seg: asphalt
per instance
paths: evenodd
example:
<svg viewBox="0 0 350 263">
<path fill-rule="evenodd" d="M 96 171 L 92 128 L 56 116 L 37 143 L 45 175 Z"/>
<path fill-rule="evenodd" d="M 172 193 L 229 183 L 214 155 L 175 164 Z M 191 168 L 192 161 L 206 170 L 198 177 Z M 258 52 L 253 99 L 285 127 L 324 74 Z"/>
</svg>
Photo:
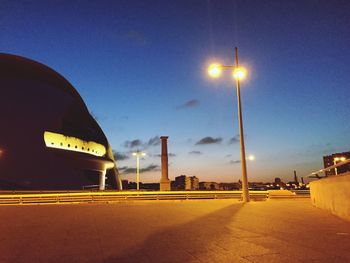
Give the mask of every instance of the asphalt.
<svg viewBox="0 0 350 263">
<path fill-rule="evenodd" d="M 0 262 L 70 262 L 102 262 L 106 263 L 123 262 L 291 262 L 350 262 L 350 223 L 327 212 L 312 206 L 309 199 L 291 200 L 270 200 L 243 204 L 239 201 L 229 200 L 167 201 L 141 201 L 106 204 L 35 205 L 9 206 L 0 206 Z"/>
</svg>

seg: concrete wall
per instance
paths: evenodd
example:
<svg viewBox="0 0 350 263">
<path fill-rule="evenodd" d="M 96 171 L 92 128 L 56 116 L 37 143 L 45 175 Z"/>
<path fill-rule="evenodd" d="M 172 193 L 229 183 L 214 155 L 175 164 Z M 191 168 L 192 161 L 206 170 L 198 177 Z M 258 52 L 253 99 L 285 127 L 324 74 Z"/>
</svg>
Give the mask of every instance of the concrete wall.
<svg viewBox="0 0 350 263">
<path fill-rule="evenodd" d="M 346 220 L 350 221 L 350 173 L 346 173 L 341 175 L 324 178 L 310 183 L 310 189 L 311 199 L 314 206 L 327 210 L 336 215 Z"/>
</svg>

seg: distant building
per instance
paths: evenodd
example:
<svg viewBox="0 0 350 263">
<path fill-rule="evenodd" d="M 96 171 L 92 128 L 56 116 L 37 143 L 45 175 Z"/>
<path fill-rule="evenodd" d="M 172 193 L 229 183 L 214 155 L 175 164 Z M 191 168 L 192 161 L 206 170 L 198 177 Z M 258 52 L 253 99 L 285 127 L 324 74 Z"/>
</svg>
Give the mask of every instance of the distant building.
<svg viewBox="0 0 350 263">
<path fill-rule="evenodd" d="M 249 182 L 248 185 L 250 190 L 266 190 L 266 187 L 264 183 L 262 182 Z"/>
<path fill-rule="evenodd" d="M 160 189 L 160 184 L 158 183 L 142 183 L 141 186 L 142 190 L 157 191 L 161 190 Z"/>
<path fill-rule="evenodd" d="M 327 156 L 323 156 L 324 165 L 324 169 L 325 168 L 332 166 L 341 161 L 341 159 L 350 159 L 350 151 L 346 152 L 338 153 L 335 153 Z M 336 174 L 336 170 L 337 169 L 337 173 L 339 174 L 343 173 L 348 172 L 350 171 L 350 164 L 347 164 L 330 170 L 325 172 L 325 175 L 328 176 L 334 175 Z"/>
<path fill-rule="evenodd" d="M 190 176 L 191 190 L 199 190 L 199 180 L 196 176 L 192 176 L 191 178 Z"/>
<path fill-rule="evenodd" d="M 218 183 L 214 182 L 200 182 L 199 185 L 199 189 L 202 190 L 218 190 L 220 189 L 220 185 Z"/>
<path fill-rule="evenodd" d="M 195 176 L 190 176 L 183 175 L 175 177 L 175 182 L 174 180 L 171 184 L 173 190 L 198 190 L 199 188 L 199 179 Z"/>
<path fill-rule="evenodd" d="M 129 184 L 128 180 L 124 179 L 123 181 L 122 179 L 122 189 L 125 190 L 129 189 L 128 184 Z"/>
<path fill-rule="evenodd" d="M 173 190 L 191 190 L 191 181 L 190 177 L 189 177 L 185 175 L 183 175 L 175 177 L 175 186 L 174 184 L 175 189 Z"/>
<path fill-rule="evenodd" d="M 238 183 L 220 183 L 219 185 L 219 189 L 222 190 L 239 190 L 241 187 L 242 186 Z"/>
<path fill-rule="evenodd" d="M 276 185 L 277 184 L 281 184 L 282 182 L 280 178 L 276 177 L 274 181 Z"/>
</svg>

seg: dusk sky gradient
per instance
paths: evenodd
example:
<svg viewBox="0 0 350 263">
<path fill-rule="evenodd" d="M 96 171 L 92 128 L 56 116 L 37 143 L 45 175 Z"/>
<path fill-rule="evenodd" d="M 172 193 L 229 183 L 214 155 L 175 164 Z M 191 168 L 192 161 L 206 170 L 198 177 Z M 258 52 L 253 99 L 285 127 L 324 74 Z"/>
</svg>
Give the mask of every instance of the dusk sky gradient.
<svg viewBox="0 0 350 263">
<path fill-rule="evenodd" d="M 106 134 L 112 147 L 118 154 L 117 164 L 123 179 L 135 180 L 135 174 L 130 173 L 137 163 L 130 153 L 137 149 L 144 150 L 148 155 L 140 164 L 146 170 L 140 175 L 143 182 L 157 182 L 160 177 L 160 147 L 158 137 L 162 135 L 169 136 L 169 179 L 182 174 L 199 176 L 200 181 L 235 182 L 241 178 L 240 154 L 238 137 L 237 106 L 235 83 L 227 71 L 224 78 L 213 80 L 206 75 L 206 68 L 211 61 L 218 61 L 225 64 L 234 64 L 234 46 L 239 48 L 240 63 L 248 69 L 248 79 L 241 83 L 241 91 L 247 154 L 254 154 L 257 160 L 248 163 L 248 176 L 250 181 L 271 181 L 277 176 L 286 181 L 293 179 L 293 169 L 301 176 L 321 168 L 323 155 L 350 150 L 350 123 L 349 119 L 350 105 L 350 1 L 285 0 L 207 1 L 169 1 L 73 1 L 14 1 L 0 0 L 0 51 L 26 57 L 45 64 L 61 74 L 76 88 Z"/>
</svg>

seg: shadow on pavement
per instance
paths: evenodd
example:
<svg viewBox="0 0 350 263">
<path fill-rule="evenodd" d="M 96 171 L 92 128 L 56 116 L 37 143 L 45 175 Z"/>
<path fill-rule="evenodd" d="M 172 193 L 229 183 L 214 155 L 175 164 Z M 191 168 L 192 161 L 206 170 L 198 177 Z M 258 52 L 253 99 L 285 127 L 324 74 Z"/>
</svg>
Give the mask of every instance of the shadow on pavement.
<svg viewBox="0 0 350 263">
<path fill-rule="evenodd" d="M 104 263 L 127 262 L 199 262 L 198 257 L 210 251 L 210 244 L 214 241 L 219 242 L 221 236 L 230 231 L 227 227 L 233 216 L 242 208 L 243 204 L 241 203 L 237 203 L 224 208 L 184 224 L 162 230 L 151 235 L 140 245 L 130 248 L 123 252 L 123 254 L 105 259 Z"/>
</svg>

